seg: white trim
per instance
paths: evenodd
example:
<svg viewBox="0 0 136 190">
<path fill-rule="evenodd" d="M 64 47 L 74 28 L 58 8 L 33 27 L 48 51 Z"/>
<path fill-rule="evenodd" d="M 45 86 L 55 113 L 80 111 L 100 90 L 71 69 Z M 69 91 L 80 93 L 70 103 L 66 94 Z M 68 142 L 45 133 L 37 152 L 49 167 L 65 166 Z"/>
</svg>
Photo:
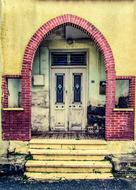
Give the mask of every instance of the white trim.
<svg viewBox="0 0 136 190">
<path fill-rule="evenodd" d="M 2 108 L 2 110 L 7 111 L 23 111 L 25 109 L 23 108 Z"/>
<path fill-rule="evenodd" d="M 74 65 L 72 66 L 50 66 L 52 70 L 53 69 L 63 69 L 72 68 L 77 69 L 75 68 L 79 69 L 78 68 L 86 69 L 87 68 L 87 64 L 86 66 L 78 66 L 80 65 L 76 66 Z"/>
<path fill-rule="evenodd" d="M 125 111 L 124 112 L 128 111 L 129 112 L 133 112 L 135 110 L 132 108 L 114 108 L 113 111 L 123 111 L 121 112 Z"/>
</svg>

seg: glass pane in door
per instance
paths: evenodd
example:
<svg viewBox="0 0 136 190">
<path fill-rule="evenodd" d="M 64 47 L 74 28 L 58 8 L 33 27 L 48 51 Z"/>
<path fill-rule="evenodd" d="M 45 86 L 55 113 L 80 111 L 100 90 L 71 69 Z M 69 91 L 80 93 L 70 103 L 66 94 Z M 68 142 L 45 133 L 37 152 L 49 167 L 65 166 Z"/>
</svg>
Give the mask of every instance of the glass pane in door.
<svg viewBox="0 0 136 190">
<path fill-rule="evenodd" d="M 64 74 L 56 74 L 56 103 L 63 103 L 63 101 L 64 97 L 63 99 L 64 93 Z"/>
<path fill-rule="evenodd" d="M 73 86 L 74 85 L 73 87 L 74 93 L 74 102 L 80 102 L 81 104 L 81 74 L 73 74 L 74 78 Z"/>
<path fill-rule="evenodd" d="M 84 52 L 82 53 L 71 53 L 70 56 L 70 61 L 71 65 L 77 66 L 75 65 L 79 66 L 77 65 L 82 65 L 82 66 L 86 65 L 86 53 Z"/>
<path fill-rule="evenodd" d="M 67 65 L 67 53 L 52 53 L 51 59 L 52 61 L 52 66 L 60 66 Z"/>
</svg>

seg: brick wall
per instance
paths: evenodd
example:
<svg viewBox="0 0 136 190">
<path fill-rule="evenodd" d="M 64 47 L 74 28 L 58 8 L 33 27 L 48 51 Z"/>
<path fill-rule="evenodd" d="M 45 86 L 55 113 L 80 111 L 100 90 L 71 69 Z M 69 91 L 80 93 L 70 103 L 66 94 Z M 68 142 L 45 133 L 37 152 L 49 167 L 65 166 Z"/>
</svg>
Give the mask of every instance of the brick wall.
<svg viewBox="0 0 136 190">
<path fill-rule="evenodd" d="M 30 118 L 31 120 L 30 109 L 29 111 L 25 110 L 20 111 L 10 110 L 12 111 L 3 110 L 2 113 L 2 124 L 3 132 L 2 130 L 3 135 L 3 139 L 6 140 L 29 140 L 31 137 L 31 125 Z M 4 108 L 8 108 L 8 79 L 17 79 L 17 78 L 21 79 L 21 75 L 4 75 L 3 78 L 2 86 L 3 92 L 2 104 Z M 22 104 L 21 107 L 23 107 Z"/>
<path fill-rule="evenodd" d="M 133 141 L 134 135 L 134 116 L 133 112 L 123 111 L 113 111 L 112 115 L 110 119 L 111 121 L 108 127 L 107 128 L 107 132 L 106 139 L 109 140 L 127 140 L 132 139 Z"/>
<path fill-rule="evenodd" d="M 118 110 L 113 110 L 111 116 L 110 116 L 108 124 L 106 128 L 106 139 L 109 140 L 133 140 L 134 138 L 134 124 L 135 106 L 135 77 L 131 76 L 117 76 L 116 79 L 127 80 L 125 79 L 129 80 L 129 100 L 130 108 L 132 108 L 131 112 L 124 109 L 124 111 L 120 109 L 120 111 Z"/>
<path fill-rule="evenodd" d="M 31 127 L 29 118 L 30 116 L 31 118 L 30 114 L 29 117 L 24 113 L 24 111 L 3 111 L 2 113 L 2 117 L 3 133 L 3 139 L 6 140 L 29 140 L 31 137 Z"/>
<path fill-rule="evenodd" d="M 89 35 L 93 40 L 103 55 L 105 64 L 106 80 L 107 83 L 106 88 L 106 140 L 114 139 L 112 138 L 117 139 L 119 135 L 115 135 L 114 130 L 111 130 L 113 124 L 115 129 L 118 120 L 114 120 L 118 114 L 113 111 L 115 103 L 115 84 L 116 78 L 115 69 L 115 65 L 113 56 L 112 51 L 107 41 L 100 31 L 93 25 L 84 19 L 73 15 L 68 14 L 54 18 L 46 23 L 37 30 L 30 40 L 25 50 L 22 67 L 21 76 L 22 94 L 22 98 L 21 105 L 24 110 L 20 112 L 14 111 L 2 111 L 3 123 L 3 138 L 7 140 L 11 139 L 12 140 L 27 140 L 31 139 L 31 75 L 33 60 L 36 51 L 39 45 L 45 37 L 49 35 L 52 30 L 62 25 L 68 24 L 80 29 Z M 7 93 L 7 88 L 6 77 L 3 77 L 3 93 L 4 97 L 2 101 L 4 107 L 8 107 L 7 97 L 8 97 Z M 124 118 L 125 126 L 129 127 L 128 123 L 130 123 L 127 119 L 128 112 Z M 134 96 L 133 91 L 134 83 L 133 86 L 130 90 L 132 94 L 131 96 Z M 131 101 L 134 106 L 133 97 Z M 120 115 L 122 120 L 124 116 Z M 120 139 L 122 138 L 120 134 Z"/>
</svg>

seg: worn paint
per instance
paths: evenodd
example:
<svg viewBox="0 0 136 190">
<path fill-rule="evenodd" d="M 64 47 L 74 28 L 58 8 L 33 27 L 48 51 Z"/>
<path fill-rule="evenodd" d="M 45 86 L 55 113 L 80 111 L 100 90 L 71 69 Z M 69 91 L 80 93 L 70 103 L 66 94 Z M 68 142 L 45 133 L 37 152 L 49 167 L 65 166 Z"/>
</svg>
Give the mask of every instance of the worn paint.
<svg viewBox="0 0 136 190">
<path fill-rule="evenodd" d="M 3 142 L 2 137 L 2 133 L 1 118 L 1 113 L 0 115 L 0 148 L 1 146 L 0 151 L 0 155 L 3 154 L 7 153 L 7 148 L 9 143 L 5 141 L 6 142 Z M 4 21 L 4 13 L 3 11 L 4 5 L 3 1 L 0 1 L 0 35 L 1 37 L 2 29 L 2 25 Z M 0 75 L 1 77 L 3 73 L 3 53 L 2 44 L 2 40 L 0 36 Z M 2 95 L 2 91 L 0 87 L 0 99 L 1 99 Z M 2 85 L 2 79 L 0 76 L 0 86 Z M 1 107 L 1 101 L 0 102 L 0 109 Z"/>
<path fill-rule="evenodd" d="M 115 60 L 116 68 L 117 75 L 135 75 L 136 69 L 135 63 L 136 61 L 136 44 L 132 42 L 134 42 L 135 35 L 134 34 L 136 26 L 135 25 L 135 14 L 136 10 L 135 1 L 84 1 L 84 3 L 81 1 L 50 1 L 30 0 L 26 1 L 18 0 L 19 1 L 13 0 L 4 0 L 5 5 L 4 9 L 5 15 L 5 19 L 3 24 L 2 33 L 2 40 L 4 60 L 4 74 L 18 74 L 21 72 L 22 60 L 25 48 L 28 42 L 32 36 L 41 25 L 45 23 L 49 20 L 57 16 L 62 15 L 68 13 L 74 14 L 84 18 L 96 26 L 104 35 L 108 41 L 112 49 Z M 13 67 L 14 64 L 17 67 Z"/>
</svg>

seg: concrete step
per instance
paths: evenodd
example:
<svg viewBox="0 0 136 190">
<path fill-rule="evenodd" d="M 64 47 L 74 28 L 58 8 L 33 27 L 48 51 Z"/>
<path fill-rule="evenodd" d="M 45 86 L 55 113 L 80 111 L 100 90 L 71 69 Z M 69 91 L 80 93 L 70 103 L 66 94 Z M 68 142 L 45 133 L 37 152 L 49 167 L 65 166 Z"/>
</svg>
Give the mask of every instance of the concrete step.
<svg viewBox="0 0 136 190">
<path fill-rule="evenodd" d="M 29 160 L 26 164 L 26 171 L 31 172 L 50 172 L 69 173 L 73 173 L 71 172 L 78 173 L 94 173 L 99 172 L 108 173 L 112 171 L 112 166 L 110 162 L 108 161 L 46 161 Z"/>
<path fill-rule="evenodd" d="M 64 173 L 66 174 L 62 173 L 36 173 L 26 172 L 25 175 L 29 178 L 37 180 L 83 180 L 87 179 L 85 180 L 94 179 L 112 179 L 113 177 L 114 176 L 110 173 Z"/>
<path fill-rule="evenodd" d="M 45 155 L 43 154 L 47 155 L 45 154 L 52 155 L 86 155 L 84 156 L 91 155 L 106 155 L 108 154 L 107 150 L 98 150 L 100 151 L 96 150 L 66 150 L 68 149 L 64 150 L 60 149 L 61 150 L 57 149 L 59 150 L 45 149 L 29 149 L 30 153 L 33 155 Z"/>
<path fill-rule="evenodd" d="M 107 142 L 103 140 L 90 140 L 60 139 L 31 139 L 29 146 L 29 150 L 34 160 L 28 160 L 25 165 L 26 169 L 25 175 L 33 179 L 42 180 L 56 180 L 65 179 L 69 180 L 78 179 L 108 179 L 113 178 L 112 171 L 112 164 L 108 161 L 105 160 L 105 158 L 108 154 L 107 149 Z"/>
<path fill-rule="evenodd" d="M 71 161 L 69 160 L 73 161 L 76 160 L 81 161 L 85 161 L 89 160 L 93 161 L 98 160 L 100 161 L 101 159 L 101 161 L 105 159 L 105 155 L 77 155 L 79 154 L 75 155 L 61 155 L 63 154 L 53 155 L 47 154 L 45 155 L 31 155 L 33 156 L 33 160 L 49 160 L 47 161 L 55 160 L 62 161 L 60 160 L 64 161 L 62 160 L 67 161 L 65 160 Z"/>
<path fill-rule="evenodd" d="M 104 160 L 105 156 L 108 155 L 107 151 L 105 150 L 74 150 L 68 150 L 59 149 L 61 150 L 45 149 L 29 149 L 29 151 L 32 155 L 34 160 Z"/>
<path fill-rule="evenodd" d="M 61 140 L 63 139 L 32 139 L 30 142 L 29 148 L 30 147 L 32 149 L 85 149 L 90 150 L 88 149 L 96 150 L 94 149 L 99 150 L 105 150 L 106 148 L 107 142 L 103 140 L 82 140 L 66 139 Z"/>
</svg>

